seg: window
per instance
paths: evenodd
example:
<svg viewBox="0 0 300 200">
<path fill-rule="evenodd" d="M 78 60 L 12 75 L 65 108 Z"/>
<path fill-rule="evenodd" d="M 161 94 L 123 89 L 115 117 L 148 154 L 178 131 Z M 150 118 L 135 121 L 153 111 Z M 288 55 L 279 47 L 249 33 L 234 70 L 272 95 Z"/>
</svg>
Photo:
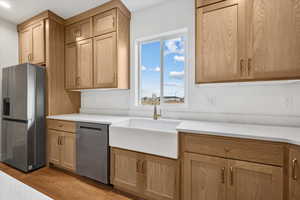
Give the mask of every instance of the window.
<svg viewBox="0 0 300 200">
<path fill-rule="evenodd" d="M 161 104 L 184 104 L 186 100 L 185 97 L 185 85 L 186 51 L 185 53 L 186 45 L 186 38 L 184 34 L 179 34 L 170 36 L 163 37 L 152 40 L 143 41 L 139 42 L 139 104 L 144 105 L 150 105 L 154 101 L 160 101 Z"/>
</svg>

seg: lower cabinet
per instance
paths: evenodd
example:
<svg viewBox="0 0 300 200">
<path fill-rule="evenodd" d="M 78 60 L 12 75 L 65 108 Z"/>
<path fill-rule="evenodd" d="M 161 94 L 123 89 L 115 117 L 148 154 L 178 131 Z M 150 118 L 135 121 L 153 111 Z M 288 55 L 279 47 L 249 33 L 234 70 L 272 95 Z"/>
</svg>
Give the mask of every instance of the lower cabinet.
<svg viewBox="0 0 300 200">
<path fill-rule="evenodd" d="M 242 200 L 253 200 L 262 199 L 283 200 L 283 170 L 281 167 L 277 167 L 266 165 L 220 158 L 191 153 L 184 153 L 183 182 L 183 200 Z"/>
<path fill-rule="evenodd" d="M 63 168 L 70 171 L 75 171 L 76 169 L 76 161 L 75 163 L 76 153 L 76 138 L 74 133 L 52 130 L 48 130 L 48 162 L 55 165 L 55 166 Z"/>
<path fill-rule="evenodd" d="M 295 149 L 291 148 L 289 158 L 290 156 L 289 163 L 289 200 L 299 200 L 300 198 L 300 149 Z"/>
<path fill-rule="evenodd" d="M 179 162 L 176 160 L 140 153 L 124 150 L 112 148 L 111 153 L 111 183 L 117 188 L 124 191 L 147 199 L 162 200 L 175 200 L 179 199 Z"/>
</svg>

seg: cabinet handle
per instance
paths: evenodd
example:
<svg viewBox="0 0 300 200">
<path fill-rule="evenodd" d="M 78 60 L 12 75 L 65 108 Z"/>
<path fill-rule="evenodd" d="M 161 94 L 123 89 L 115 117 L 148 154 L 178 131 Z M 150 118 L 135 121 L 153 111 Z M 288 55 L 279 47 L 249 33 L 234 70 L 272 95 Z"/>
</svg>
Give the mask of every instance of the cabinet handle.
<svg viewBox="0 0 300 200">
<path fill-rule="evenodd" d="M 250 76 L 252 67 L 252 59 L 249 58 L 248 61 L 248 76 Z"/>
<path fill-rule="evenodd" d="M 60 145 L 60 136 L 58 136 L 57 143 L 57 145 Z"/>
<path fill-rule="evenodd" d="M 232 187 L 234 183 L 234 176 L 233 171 L 233 167 L 230 167 L 230 183 Z"/>
<path fill-rule="evenodd" d="M 224 166 L 221 170 L 221 181 L 224 185 L 225 183 L 225 168 Z"/>
<path fill-rule="evenodd" d="M 297 175 L 296 168 L 298 164 L 298 163 L 297 159 L 293 159 L 292 164 L 292 176 L 293 180 L 297 180 L 298 179 Z"/>
<path fill-rule="evenodd" d="M 142 169 L 141 170 L 142 174 L 145 174 L 146 170 L 145 165 L 146 162 L 145 159 L 142 163 Z"/>
<path fill-rule="evenodd" d="M 139 173 L 140 160 L 137 160 L 136 165 L 136 172 Z"/>
<path fill-rule="evenodd" d="M 243 76 L 243 73 L 244 69 L 243 71 L 244 66 L 243 68 L 244 63 L 244 59 L 241 59 L 240 62 L 240 76 Z"/>
</svg>

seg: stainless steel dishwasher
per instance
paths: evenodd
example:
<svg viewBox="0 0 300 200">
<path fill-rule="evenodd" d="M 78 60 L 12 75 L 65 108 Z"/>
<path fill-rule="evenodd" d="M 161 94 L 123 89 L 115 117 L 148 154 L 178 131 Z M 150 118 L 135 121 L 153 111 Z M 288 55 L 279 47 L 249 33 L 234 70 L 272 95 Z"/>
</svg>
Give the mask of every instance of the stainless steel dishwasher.
<svg viewBox="0 0 300 200">
<path fill-rule="evenodd" d="M 77 123 L 76 134 L 76 170 L 78 174 L 95 180 L 105 184 L 109 184 L 109 157 L 108 134 L 109 128 L 108 130 L 108 125 L 97 124 L 87 123 Z"/>
</svg>

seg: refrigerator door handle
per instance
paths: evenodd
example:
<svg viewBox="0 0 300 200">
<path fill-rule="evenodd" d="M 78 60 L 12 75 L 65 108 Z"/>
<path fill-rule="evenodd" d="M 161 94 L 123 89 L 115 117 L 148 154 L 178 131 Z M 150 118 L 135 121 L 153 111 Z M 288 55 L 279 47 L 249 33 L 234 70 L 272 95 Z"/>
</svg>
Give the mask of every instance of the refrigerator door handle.
<svg viewBox="0 0 300 200">
<path fill-rule="evenodd" d="M 9 116 L 10 114 L 10 98 L 6 97 L 8 98 L 3 98 L 3 115 L 5 116 Z"/>
</svg>

